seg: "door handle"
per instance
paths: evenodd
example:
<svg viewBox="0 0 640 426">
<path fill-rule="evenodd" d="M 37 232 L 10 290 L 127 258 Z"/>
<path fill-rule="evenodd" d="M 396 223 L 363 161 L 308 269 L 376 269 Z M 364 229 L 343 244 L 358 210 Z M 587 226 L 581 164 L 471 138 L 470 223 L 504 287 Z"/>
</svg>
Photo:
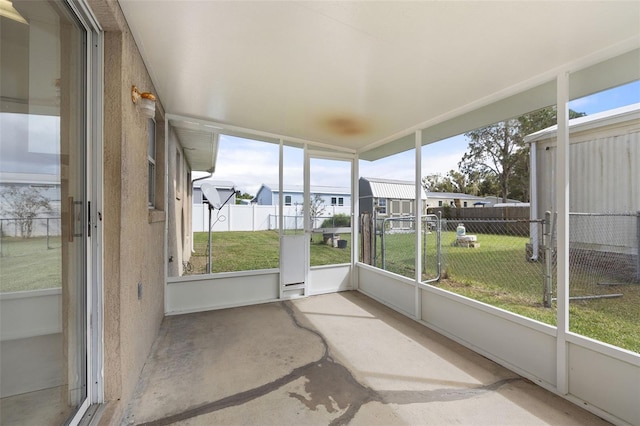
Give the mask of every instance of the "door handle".
<svg viewBox="0 0 640 426">
<path fill-rule="evenodd" d="M 75 237 L 81 237 L 83 232 L 76 232 L 76 226 L 77 222 L 82 222 L 82 214 L 78 215 L 76 213 L 76 206 L 82 206 L 82 201 L 75 201 L 73 196 L 69 196 L 68 199 L 69 221 L 68 223 L 69 227 L 68 242 L 73 242 Z M 78 228 L 82 230 L 82 227 Z"/>
</svg>

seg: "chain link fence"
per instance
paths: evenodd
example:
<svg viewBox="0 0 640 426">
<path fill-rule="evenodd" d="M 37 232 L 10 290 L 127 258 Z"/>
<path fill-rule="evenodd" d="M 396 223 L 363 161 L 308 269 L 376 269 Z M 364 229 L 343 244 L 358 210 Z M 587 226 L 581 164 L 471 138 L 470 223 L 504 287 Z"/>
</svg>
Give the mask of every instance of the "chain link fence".
<svg viewBox="0 0 640 426">
<path fill-rule="evenodd" d="M 463 287 L 472 292 L 478 292 L 500 303 L 504 302 L 531 305 L 539 305 L 543 303 L 545 292 L 545 270 L 544 241 L 539 241 L 538 256 L 534 256 L 534 249 L 531 243 L 530 234 L 543 235 L 544 221 L 519 220 L 500 220 L 478 219 L 461 222 L 444 220 L 442 224 L 443 234 L 442 255 L 444 282 L 453 287 Z"/>
<path fill-rule="evenodd" d="M 9 256 L 22 251 L 21 247 L 31 247 L 42 246 L 43 249 L 57 249 L 61 247 L 61 236 L 62 234 L 60 217 L 37 217 L 35 218 L 4 218 L 0 219 L 0 256 Z"/>
<path fill-rule="evenodd" d="M 410 278 L 415 278 L 416 250 L 415 217 L 409 216 L 400 216 L 396 217 L 378 217 L 370 221 L 376 225 L 371 229 L 367 226 L 366 237 L 361 237 L 362 241 L 360 253 L 368 258 L 364 262 L 386 270 Z M 440 276 L 440 224 L 438 216 L 429 215 L 422 218 L 421 234 L 420 243 L 422 248 L 421 275 L 423 281 L 428 282 L 437 280 Z M 363 252 L 364 243 L 369 246 Z"/>
<path fill-rule="evenodd" d="M 464 289 L 508 298 L 513 302 L 531 305 L 542 305 L 546 286 L 551 289 L 551 283 L 545 283 L 545 273 L 543 229 L 543 221 L 470 219 L 464 221 L 440 219 L 433 214 L 423 218 L 420 242 L 422 255 L 422 282 L 439 282 L 454 291 Z M 362 261 L 409 278 L 415 278 L 415 252 L 416 254 L 415 217 L 378 217 L 373 220 L 375 224 L 370 240 L 371 258 Z M 534 256 L 530 237 L 532 233 L 541 235 L 537 249 L 541 256 Z"/>
<path fill-rule="evenodd" d="M 571 212 L 570 216 L 569 229 L 569 269 L 570 273 L 569 294 L 572 300 L 590 298 L 621 297 L 620 287 L 625 285 L 640 284 L 640 260 L 638 254 L 638 247 L 640 243 L 640 212 L 618 213 L 583 213 Z"/>
<path fill-rule="evenodd" d="M 422 250 L 422 282 L 439 281 L 452 290 L 470 295 L 480 295 L 487 300 L 494 299 L 499 303 L 551 307 L 557 295 L 557 251 L 556 218 L 549 213 L 543 220 L 512 219 L 508 220 L 474 219 L 450 220 L 427 216 L 423 219 L 421 242 Z M 620 286 L 640 284 L 640 260 L 637 252 L 640 241 L 640 213 L 570 213 L 569 268 L 570 272 L 569 295 L 571 300 L 621 297 Z M 415 278 L 415 217 L 376 217 L 373 233 L 368 237 L 370 246 L 370 259 L 362 261 L 409 278 Z"/>
</svg>

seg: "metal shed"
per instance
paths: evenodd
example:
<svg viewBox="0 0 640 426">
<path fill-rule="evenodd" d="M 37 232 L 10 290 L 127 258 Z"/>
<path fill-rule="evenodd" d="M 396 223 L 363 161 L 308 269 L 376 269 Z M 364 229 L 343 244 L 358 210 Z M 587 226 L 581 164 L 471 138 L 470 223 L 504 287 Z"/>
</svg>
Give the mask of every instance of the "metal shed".
<svg viewBox="0 0 640 426">
<path fill-rule="evenodd" d="M 638 250 L 640 235 L 640 117 L 640 103 L 575 119 L 569 121 L 570 141 L 570 187 L 569 191 L 570 207 L 570 242 L 572 250 L 583 250 L 607 253 L 629 265 L 631 269 L 638 269 Z M 555 182 L 557 125 L 526 136 L 525 141 L 531 144 L 531 219 L 543 219 L 545 211 L 556 212 Z"/>
<path fill-rule="evenodd" d="M 396 216 L 403 215 L 409 216 L 414 214 L 415 188 L 414 182 L 376 178 L 361 177 L 359 180 L 359 203 L 361 212 L 373 212 L 374 206 L 378 206 L 378 213 L 381 215 Z M 426 201 L 426 194 L 422 188 L 422 196 L 423 212 Z"/>
</svg>

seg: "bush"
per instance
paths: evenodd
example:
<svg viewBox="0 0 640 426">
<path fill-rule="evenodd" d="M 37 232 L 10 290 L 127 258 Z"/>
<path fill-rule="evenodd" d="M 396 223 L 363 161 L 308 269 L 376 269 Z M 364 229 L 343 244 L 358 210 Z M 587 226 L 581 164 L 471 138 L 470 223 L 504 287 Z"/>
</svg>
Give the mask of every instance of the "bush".
<svg viewBox="0 0 640 426">
<path fill-rule="evenodd" d="M 326 219 L 322 222 L 321 227 L 322 228 L 346 227 L 351 227 L 351 220 L 350 215 L 344 214 L 336 214 L 331 218 Z"/>
</svg>

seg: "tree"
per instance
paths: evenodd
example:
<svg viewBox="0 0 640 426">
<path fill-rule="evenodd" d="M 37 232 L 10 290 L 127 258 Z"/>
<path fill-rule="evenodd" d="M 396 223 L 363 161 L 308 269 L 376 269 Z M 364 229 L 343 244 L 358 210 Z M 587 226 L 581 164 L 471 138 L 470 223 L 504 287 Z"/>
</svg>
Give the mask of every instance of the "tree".
<svg viewBox="0 0 640 426">
<path fill-rule="evenodd" d="M 480 172 L 474 171 L 466 174 L 459 171 L 451 170 L 446 174 L 453 187 L 453 192 L 474 195 L 478 195 L 479 191 L 479 178 L 482 174 Z"/>
<path fill-rule="evenodd" d="M 470 139 L 467 151 L 459 164 L 460 170 L 467 175 L 476 172 L 496 175 L 499 186 L 504 203 L 509 195 L 509 179 L 512 175 L 517 161 L 516 152 L 524 148 L 523 136 L 520 132 L 519 121 L 512 119 L 469 132 L 464 135 Z"/>
<path fill-rule="evenodd" d="M 524 136 L 556 124 L 557 118 L 557 111 L 555 107 L 548 107 L 527 114 L 466 133 L 465 136 L 470 139 L 468 148 L 459 164 L 460 171 L 468 176 L 478 172 L 486 181 L 491 175 L 495 180 L 489 185 L 484 185 L 482 181 L 479 186 L 480 195 L 495 183 L 504 203 L 510 195 L 525 202 L 529 197 L 529 146 L 524 144 Z M 569 110 L 569 119 L 580 117 L 586 114 Z"/>
<path fill-rule="evenodd" d="M 236 196 L 236 204 L 240 204 L 240 200 L 245 199 L 251 200 L 255 198 L 256 197 L 246 192 Z"/>
<path fill-rule="evenodd" d="M 20 234 L 22 238 L 30 238 L 33 230 L 33 221 L 40 212 L 51 211 L 50 201 L 41 194 L 39 188 L 31 187 L 11 186 L 4 190 L 0 195 L 2 202 L 0 205 L 0 212 L 16 221 L 20 228 Z"/>
<path fill-rule="evenodd" d="M 440 174 L 432 174 L 426 176 L 422 178 L 422 184 L 425 191 L 430 192 L 453 192 L 453 187 L 450 180 L 446 177 L 444 177 Z"/>
<path fill-rule="evenodd" d="M 314 223 L 314 220 L 321 216 L 325 213 L 326 209 L 324 199 L 320 195 L 316 194 L 312 194 L 310 202 L 310 212 L 309 216 L 313 227 Z M 300 204 L 298 214 L 302 216 L 304 213 L 303 205 Z"/>
</svg>

